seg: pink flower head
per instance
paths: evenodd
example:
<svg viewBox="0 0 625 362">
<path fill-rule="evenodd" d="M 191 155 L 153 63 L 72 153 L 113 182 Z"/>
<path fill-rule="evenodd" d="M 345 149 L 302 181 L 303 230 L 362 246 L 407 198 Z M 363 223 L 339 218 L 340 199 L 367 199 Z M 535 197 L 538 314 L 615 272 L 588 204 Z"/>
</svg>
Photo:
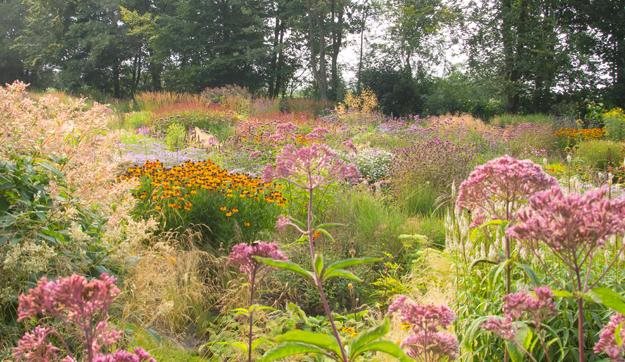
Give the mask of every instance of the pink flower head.
<svg viewBox="0 0 625 362">
<path fill-rule="evenodd" d="M 81 325 L 88 323 L 97 315 L 106 315 L 111 304 L 120 291 L 115 284 L 115 278 L 104 273 L 99 278 L 88 281 L 84 276 L 74 275 L 53 281 L 49 281 L 44 277 L 40 279 L 36 287 L 31 289 L 28 293 L 19 295 L 18 320 L 40 315 L 57 317 Z"/>
<path fill-rule="evenodd" d="M 595 189 L 582 194 L 566 194 L 558 187 L 553 187 L 547 190 L 536 193 L 531 197 L 527 206 L 518 211 L 516 216 L 517 222 L 506 230 L 508 236 L 525 242 L 532 246 L 537 247 L 537 242 L 542 241 L 555 252 L 562 256 L 564 261 L 568 264 L 572 263 L 577 256 L 579 251 L 590 254 L 592 250 L 603 245 L 605 240 L 610 236 L 623 232 L 625 211 L 623 199 L 611 200 L 606 198 L 606 188 Z"/>
<path fill-rule="evenodd" d="M 420 332 L 409 335 L 401 344 L 402 348 L 404 348 L 409 356 L 415 359 L 418 359 L 423 356 L 435 356 L 439 360 L 445 357 L 451 360 L 456 359 L 459 353 L 459 345 L 457 337 L 454 334 L 446 332 Z"/>
<path fill-rule="evenodd" d="M 446 328 L 452 324 L 456 317 L 454 312 L 446 306 L 426 305 L 420 305 L 404 295 L 400 295 L 393 301 L 389 307 L 388 312 L 392 314 L 398 312 L 402 321 L 403 322 L 412 326 L 416 330 L 422 330 L 435 331 L 441 328 Z"/>
<path fill-rule="evenodd" d="M 284 231 L 291 223 L 290 219 L 287 216 L 281 215 L 277 218 L 276 227 L 276 229 L 279 231 Z"/>
<path fill-rule="evenodd" d="M 540 166 L 529 160 L 519 160 L 506 155 L 489 161 L 475 168 L 465 180 L 460 185 L 455 207 L 469 209 L 480 218 L 480 222 L 490 219 L 510 220 L 518 207 L 534 193 L 558 185 L 557 180 L 543 171 Z M 475 219 L 472 226 L 476 224 Z"/>
<path fill-rule="evenodd" d="M 297 126 L 291 122 L 285 122 L 279 123 L 276 127 L 275 133 L 269 135 L 268 139 L 273 142 L 282 142 L 288 139 L 294 138 L 294 134 L 297 129 Z"/>
<path fill-rule="evenodd" d="M 341 144 L 348 150 L 348 152 L 355 154 L 358 151 L 356 147 L 351 139 L 349 139 L 345 141 Z"/>
<path fill-rule="evenodd" d="M 238 265 L 241 273 L 246 273 L 251 280 L 261 265 L 252 257 L 256 256 L 275 259 L 278 260 L 286 260 L 287 258 L 285 254 L 280 250 L 278 245 L 274 242 L 256 241 L 251 244 L 241 243 L 234 245 L 229 256 L 229 262 L 235 265 Z"/>
<path fill-rule="evenodd" d="M 353 180 L 358 179 L 360 175 L 356 167 L 341 160 L 336 153 L 331 148 L 324 144 L 316 143 L 310 146 L 298 148 L 291 144 L 286 145 L 283 149 L 281 154 L 277 157 L 275 166 L 267 166 L 263 173 L 263 181 L 268 182 L 276 178 L 281 178 L 288 179 L 308 189 L 313 189 L 330 182 L 334 179 Z M 299 178 L 305 178 L 305 182 L 301 184 Z"/>
<path fill-rule="evenodd" d="M 95 358 L 94 362 L 156 362 L 156 360 L 147 352 L 141 348 L 138 348 L 131 352 L 120 350 L 112 354 L 100 355 Z"/>
<path fill-rule="evenodd" d="M 527 291 L 523 291 L 509 294 L 504 297 L 504 304 L 503 308 L 505 316 L 512 320 L 518 319 L 525 313 L 531 316 L 534 321 L 539 322 L 546 316 L 553 314 L 555 311 L 555 304 L 553 300 L 553 295 L 551 289 L 545 286 L 542 286 L 535 289 L 533 293 Z"/>
<path fill-rule="evenodd" d="M 488 331 L 493 332 L 501 338 L 507 340 L 512 340 L 516 337 L 517 329 L 512 320 L 508 317 L 503 317 L 490 316 L 486 321 L 481 324 L 481 328 Z"/>
<path fill-rule="evenodd" d="M 32 331 L 24 334 L 19 341 L 17 346 L 13 350 L 13 357 L 18 361 L 47 361 L 56 360 L 59 350 L 47 340 L 48 335 L 53 332 L 51 328 L 38 326 Z"/>
<path fill-rule="evenodd" d="M 79 331 L 78 337 L 89 356 L 98 357 L 102 349 L 115 343 L 121 338 L 121 332 L 110 327 L 108 323 L 108 311 L 113 301 L 120 291 L 115 284 L 115 278 L 103 273 L 98 279 L 88 280 L 82 276 L 76 274 L 50 282 L 45 276 L 39 280 L 38 284 L 27 293 L 19 296 L 18 320 L 39 316 L 46 317 L 51 317 L 71 326 L 71 330 Z M 39 326 L 24 335 L 13 352 L 16 359 L 29 361 L 34 360 L 40 361 L 57 360 L 56 355 L 59 349 L 47 341 L 47 335 L 59 333 L 53 328 Z M 113 359 L 113 361 L 152 361 L 148 359 Z M 74 357 L 68 355 L 62 359 L 67 362 L 76 361 Z M 121 356 L 127 352 L 120 352 L 115 354 Z"/>
<path fill-rule="evenodd" d="M 328 128 L 322 127 L 316 127 L 305 137 L 312 140 L 323 140 L 329 132 Z"/>
<path fill-rule="evenodd" d="M 625 336 L 625 316 L 618 313 L 611 316 L 610 321 L 600 331 L 599 339 L 593 348 L 594 352 L 598 354 L 603 353 L 607 354 L 611 360 L 620 362 L 625 361 Z"/>
<path fill-rule="evenodd" d="M 446 306 L 424 305 L 420 305 L 411 299 L 404 295 L 400 295 L 389 305 L 388 314 L 399 314 L 401 321 L 409 326 L 412 333 L 403 341 L 401 345 L 406 351 L 408 355 L 414 358 L 422 357 L 426 355 L 456 359 L 459 350 L 457 336 L 445 330 L 454 322 L 456 317 L 453 311 Z"/>
</svg>

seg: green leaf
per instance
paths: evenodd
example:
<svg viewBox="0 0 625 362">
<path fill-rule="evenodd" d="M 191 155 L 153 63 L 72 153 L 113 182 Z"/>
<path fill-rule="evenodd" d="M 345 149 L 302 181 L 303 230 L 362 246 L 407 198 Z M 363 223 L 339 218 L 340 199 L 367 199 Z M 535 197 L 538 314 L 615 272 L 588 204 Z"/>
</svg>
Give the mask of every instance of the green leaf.
<svg viewBox="0 0 625 362">
<path fill-rule="evenodd" d="M 335 243 L 336 243 L 336 240 L 334 238 L 326 229 L 318 227 L 314 230 L 322 234 L 328 238 L 331 241 Z"/>
<path fill-rule="evenodd" d="M 340 356 L 340 349 L 336 340 L 332 335 L 301 330 L 291 330 L 275 338 L 279 342 L 297 342 L 315 346 L 327 351 L 334 353 L 336 356 Z"/>
<path fill-rule="evenodd" d="M 573 298 L 574 296 L 574 294 L 568 291 L 564 290 L 560 290 L 552 289 L 552 292 L 554 296 L 561 298 Z"/>
<path fill-rule="evenodd" d="M 415 360 L 406 355 L 406 353 L 396 344 L 392 342 L 383 340 L 368 343 L 365 347 L 361 349 L 359 353 L 353 356 L 353 359 L 367 352 L 381 352 L 392 356 L 396 358 L 402 362 L 411 362 Z"/>
<path fill-rule="evenodd" d="M 318 276 L 322 276 L 323 272 L 324 263 L 323 256 L 320 254 L 316 254 L 314 260 L 314 265 L 315 271 Z"/>
<path fill-rule="evenodd" d="M 383 258 L 373 257 L 360 257 L 358 258 L 351 258 L 339 260 L 334 262 L 327 266 L 326 270 L 329 271 L 333 269 L 342 269 L 355 266 L 366 264 L 379 262 L 383 260 Z"/>
<path fill-rule="evenodd" d="M 506 347 L 509 353 L 510 359 L 513 362 L 524 362 L 524 352 L 518 348 L 515 344 L 509 341 L 506 341 Z"/>
<path fill-rule="evenodd" d="M 317 226 L 317 230 L 319 228 L 324 229 L 330 227 L 346 226 L 346 224 L 340 223 L 324 223 Z"/>
<path fill-rule="evenodd" d="M 266 352 L 260 360 L 260 362 L 267 362 L 279 360 L 288 357 L 296 355 L 309 353 L 326 355 L 331 358 L 335 356 L 330 355 L 323 349 L 310 344 L 295 342 L 286 342 L 281 344 Z"/>
<path fill-rule="evenodd" d="M 390 320 L 386 317 L 381 325 L 380 325 L 365 331 L 354 338 L 350 345 L 350 357 L 352 358 L 360 354 L 362 348 L 367 346 L 370 343 L 384 336 L 389 332 L 390 328 Z"/>
<path fill-rule="evenodd" d="M 590 292 L 586 293 L 592 300 L 622 314 L 625 314 L 625 299 L 618 293 L 608 288 L 602 287 L 592 289 Z"/>
<path fill-rule="evenodd" d="M 309 271 L 306 270 L 299 265 L 291 261 L 277 260 L 271 258 L 267 258 L 256 256 L 254 256 L 254 259 L 266 265 L 280 269 L 290 271 L 300 275 L 307 279 L 314 280 L 313 274 Z"/>
<path fill-rule="evenodd" d="M 323 275 L 323 281 L 328 280 L 334 278 L 342 278 L 350 280 L 357 282 L 362 282 L 362 279 L 361 279 L 353 273 L 347 270 L 341 269 L 337 269 L 339 270 L 333 270 L 329 272 L 325 272 Z"/>
</svg>

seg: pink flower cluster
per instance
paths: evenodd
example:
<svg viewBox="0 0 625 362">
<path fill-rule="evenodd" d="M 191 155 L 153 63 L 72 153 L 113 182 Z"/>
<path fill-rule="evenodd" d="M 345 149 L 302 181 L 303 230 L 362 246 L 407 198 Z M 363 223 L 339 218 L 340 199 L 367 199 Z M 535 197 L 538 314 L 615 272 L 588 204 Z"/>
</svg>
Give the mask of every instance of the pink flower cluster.
<svg viewBox="0 0 625 362">
<path fill-rule="evenodd" d="M 446 306 L 424 305 L 418 304 L 406 296 L 402 295 L 394 300 L 389 307 L 388 312 L 392 314 L 396 313 L 400 315 L 400 320 L 404 323 L 410 326 L 411 334 L 402 342 L 402 346 L 411 357 L 415 358 L 427 356 L 437 358 L 447 357 L 453 359 L 457 357 L 459 352 L 458 340 L 456 336 L 446 330 L 454 321 L 456 317 L 455 313 Z"/>
<path fill-rule="evenodd" d="M 513 340 L 516 336 L 518 331 L 514 323 L 510 318 L 506 317 L 493 316 L 489 316 L 487 320 L 481 324 L 481 328 L 487 331 L 493 332 L 501 338 L 507 340 Z"/>
<path fill-rule="evenodd" d="M 256 241 L 251 244 L 241 243 L 234 245 L 229 256 L 229 262 L 234 265 L 238 266 L 241 273 L 245 273 L 251 279 L 261 265 L 252 257 L 256 256 L 269 258 L 279 260 L 286 260 L 287 258 L 285 254 L 280 250 L 278 245 L 274 242 Z"/>
<path fill-rule="evenodd" d="M 507 340 L 513 340 L 518 332 L 514 322 L 526 315 L 532 320 L 536 328 L 540 328 L 540 325 L 544 318 L 554 314 L 557 310 L 553 298 L 553 294 L 550 288 L 546 286 L 541 286 L 534 289 L 533 292 L 527 291 L 523 291 L 509 294 L 504 297 L 503 317 L 495 316 L 491 316 L 480 326 L 485 330 L 495 333 L 500 337 Z"/>
<path fill-rule="evenodd" d="M 46 277 L 41 278 L 36 287 L 31 289 L 28 293 L 19 296 L 18 321 L 33 317 L 52 317 L 73 326 L 82 334 L 77 337 L 83 341 L 88 362 L 97 361 L 154 361 L 145 351 L 141 350 L 134 351 L 137 359 L 128 359 L 122 356 L 132 356 L 128 352 L 120 351 L 112 355 L 102 354 L 101 349 L 117 342 L 122 334 L 108 325 L 108 311 L 113 301 L 120 291 L 115 284 L 115 278 L 103 273 L 100 278 L 89 281 L 84 277 L 79 275 L 74 275 L 49 282 Z M 13 352 L 15 359 L 22 361 L 46 361 L 55 359 L 60 350 L 47 339 L 52 334 L 63 341 L 63 336 L 52 327 L 37 326 L 32 332 L 28 332 L 21 338 Z M 74 357 L 66 356 L 63 361 L 74 361 Z"/>
<path fill-rule="evenodd" d="M 600 337 L 593 349 L 596 354 L 605 353 L 612 361 L 621 362 L 625 361 L 625 336 L 625 316 L 618 313 L 611 316 L 610 321 L 602 329 L 600 333 Z"/>
<path fill-rule="evenodd" d="M 555 304 L 553 298 L 553 294 L 550 288 L 546 286 L 541 286 L 534 289 L 533 293 L 528 291 L 523 291 L 509 294 L 504 297 L 504 305 L 503 307 L 504 315 L 512 319 L 519 319 L 525 313 L 529 315 L 536 322 L 543 320 L 545 316 L 552 315 L 556 310 Z"/>
<path fill-rule="evenodd" d="M 275 166 L 268 165 L 265 169 L 263 175 L 264 181 L 268 182 L 276 178 L 281 178 L 288 179 L 302 187 L 308 189 L 313 189 L 328 183 L 334 179 L 339 179 L 352 181 L 357 180 L 360 176 L 356 167 L 340 159 L 334 150 L 324 144 L 315 143 L 310 146 L 298 148 L 291 144 L 286 145 L 283 149 L 281 154 L 277 157 Z M 304 177 L 306 181 L 302 184 L 294 180 L 292 180 L 297 177 Z"/>
<path fill-rule="evenodd" d="M 473 214 L 473 226 L 477 226 L 488 219 L 494 219 L 509 220 L 518 207 L 534 193 L 558 185 L 557 180 L 544 172 L 541 167 L 529 160 L 519 160 L 506 155 L 489 161 L 475 168 L 468 177 L 460 185 L 455 207 L 471 210 Z"/>
<path fill-rule="evenodd" d="M 593 249 L 602 245 L 608 237 L 625 231 L 625 199 L 610 200 L 606 198 L 606 188 L 595 189 L 582 194 L 566 194 L 558 187 L 553 187 L 547 190 L 536 193 L 529 199 L 529 205 L 520 210 L 517 214 L 517 223 L 507 230 L 507 236 L 528 242 L 531 246 L 540 241 L 546 243 L 553 251 L 561 255 L 568 254 L 571 258 L 579 250 L 588 252 Z"/>
</svg>

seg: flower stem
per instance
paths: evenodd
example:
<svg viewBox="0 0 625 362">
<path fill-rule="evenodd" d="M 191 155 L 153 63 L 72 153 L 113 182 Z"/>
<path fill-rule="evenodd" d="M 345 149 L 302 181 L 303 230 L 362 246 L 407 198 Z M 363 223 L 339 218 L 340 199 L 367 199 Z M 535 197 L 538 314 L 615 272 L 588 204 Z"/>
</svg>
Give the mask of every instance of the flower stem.
<svg viewBox="0 0 625 362">
<path fill-rule="evenodd" d="M 315 253 L 313 219 L 313 204 L 314 188 L 309 184 L 308 191 L 307 222 L 307 234 L 309 241 L 309 250 L 315 276 L 314 281 L 319 293 L 323 308 L 331 326 L 332 331 L 341 352 L 341 360 L 344 362 L 348 362 L 348 358 L 344 347 L 334 321 L 327 297 L 324 291 L 321 276 L 319 275 L 314 267 L 315 263 Z M 309 180 L 312 178 L 309 172 Z"/>
<path fill-rule="evenodd" d="M 253 332 L 253 312 L 252 308 L 254 300 L 255 287 L 256 275 L 257 268 L 255 266 L 251 274 L 250 283 L 250 292 L 249 303 L 248 308 L 250 308 L 249 313 L 249 322 L 248 345 L 248 362 L 252 362 L 252 354 Z"/>
<path fill-rule="evenodd" d="M 585 353 L 585 349 L 584 342 L 585 344 L 584 331 L 584 308 L 582 296 L 578 296 L 577 300 L 578 310 L 578 362 L 586 362 Z M 580 274 L 580 268 L 575 264 L 575 271 L 577 282 L 577 292 L 582 293 L 583 291 L 582 282 Z"/>
</svg>

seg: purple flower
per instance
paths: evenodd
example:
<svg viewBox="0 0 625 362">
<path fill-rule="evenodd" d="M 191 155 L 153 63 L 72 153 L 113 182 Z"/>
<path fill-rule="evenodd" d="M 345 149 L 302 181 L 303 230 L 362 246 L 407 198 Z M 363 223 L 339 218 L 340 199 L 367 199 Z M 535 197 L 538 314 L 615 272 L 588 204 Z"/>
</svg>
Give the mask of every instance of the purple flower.
<svg viewBox="0 0 625 362">
<path fill-rule="evenodd" d="M 276 229 L 279 231 L 284 231 L 288 226 L 292 224 L 290 220 L 287 216 L 281 215 L 277 218 L 276 227 Z"/>
<path fill-rule="evenodd" d="M 453 359 L 457 357 L 459 350 L 457 336 L 445 330 L 453 323 L 456 317 L 454 312 L 446 306 L 426 305 L 420 305 L 404 295 L 400 295 L 393 300 L 388 309 L 388 314 L 398 314 L 402 323 L 408 325 L 412 333 L 401 343 L 402 347 L 406 350 L 407 354 L 414 358 L 429 356 L 441 358 L 446 357 Z"/>
<path fill-rule="evenodd" d="M 142 348 L 138 348 L 131 352 L 120 350 L 112 354 L 100 355 L 95 358 L 94 362 L 144 362 L 142 361 L 151 362 L 156 362 L 156 360 L 152 357 L 144 350 Z"/>
<path fill-rule="evenodd" d="M 557 180 L 543 172 L 541 167 L 529 160 L 519 160 L 506 155 L 492 160 L 475 168 L 468 177 L 460 185 L 455 207 L 468 209 L 473 212 L 473 221 L 472 226 L 476 226 L 489 219 L 511 220 L 516 210 L 534 193 L 558 185 Z"/>
<path fill-rule="evenodd" d="M 433 356 L 439 361 L 443 356 L 453 360 L 457 358 L 459 353 L 459 345 L 457 337 L 453 334 L 446 332 L 418 332 L 408 336 L 401 344 L 402 348 L 404 348 L 409 356 L 415 359 L 425 356 Z"/>
<path fill-rule="evenodd" d="M 48 335 L 53 332 L 51 328 L 38 326 L 32 331 L 24 334 L 19 341 L 17 346 L 13 350 L 13 357 L 19 361 L 47 361 L 56 360 L 59 350 L 47 340 Z"/>
<path fill-rule="evenodd" d="M 613 361 L 621 362 L 625 361 L 625 336 L 625 316 L 618 313 L 611 316 L 610 321 L 600 331 L 599 339 L 593 349 L 596 354 L 605 353 Z"/>
<path fill-rule="evenodd" d="M 481 328 L 488 331 L 493 332 L 501 338 L 507 340 L 512 340 L 516 337 L 517 329 L 512 320 L 508 317 L 504 317 L 490 316 L 486 321 L 481 324 Z"/>
<path fill-rule="evenodd" d="M 18 320 L 34 317 L 52 317 L 70 326 L 69 330 L 78 330 L 78 334 L 89 360 L 97 360 L 103 347 L 114 345 L 121 337 L 121 332 L 110 327 L 108 320 L 108 311 L 113 301 L 120 291 L 115 284 L 115 278 L 103 273 L 98 279 L 88 280 L 84 277 L 79 275 L 74 275 L 49 282 L 46 277 L 41 278 L 36 286 L 27 293 L 19 296 Z M 50 334 L 59 335 L 58 331 L 51 327 L 36 326 L 33 331 L 25 334 L 20 340 L 17 347 L 13 351 L 14 356 L 17 360 L 38 361 L 56 360 L 56 355 L 60 350 L 46 339 Z M 146 358 L 140 359 L 110 359 L 101 361 L 154 361 L 144 350 L 141 355 Z M 68 355 L 62 361 L 76 361 L 73 357 Z M 121 356 L 127 352 L 119 352 L 115 354 Z"/>
<path fill-rule="evenodd" d="M 504 297 L 504 305 L 503 310 L 506 317 L 515 320 L 520 318 L 525 313 L 531 316 L 536 323 L 539 323 L 544 317 L 555 313 L 555 305 L 552 292 L 550 288 L 546 286 L 542 286 L 535 289 L 533 293 L 528 291 L 523 291 L 509 294 Z"/>
<path fill-rule="evenodd" d="M 251 280 L 261 265 L 252 257 L 256 256 L 270 258 L 278 260 L 286 260 L 287 258 L 285 254 L 280 250 L 278 245 L 274 242 L 256 241 L 251 244 L 241 243 L 234 245 L 229 256 L 229 262 L 234 265 L 238 266 L 241 273 L 246 273 Z"/>
<path fill-rule="evenodd" d="M 317 140 L 323 140 L 329 132 L 328 128 L 322 127 L 316 127 L 306 136 L 308 139 Z"/>
<path fill-rule="evenodd" d="M 583 251 L 583 255 L 602 245 L 609 236 L 624 232 L 624 199 L 610 200 L 605 197 L 607 190 L 603 188 L 595 189 L 583 194 L 566 194 L 558 187 L 553 187 L 547 190 L 534 194 L 529 201 L 529 205 L 518 211 L 516 217 L 517 223 L 508 228 L 507 235 L 526 242 L 533 246 L 539 241 L 544 242 L 556 253 L 562 256 L 567 264 L 576 260 L 579 251 Z"/>
<path fill-rule="evenodd" d="M 345 162 L 339 158 L 335 151 L 326 145 L 317 143 L 307 147 L 297 148 L 291 144 L 286 145 L 283 149 L 281 154 L 277 157 L 275 166 L 267 166 L 263 173 L 263 180 L 268 182 L 276 178 L 281 178 L 288 179 L 298 184 L 307 189 L 313 189 L 330 182 L 333 179 L 354 180 L 358 179 L 359 175 L 358 171 L 354 165 Z M 298 177 L 304 177 L 306 181 L 303 185 L 298 182 Z"/>
</svg>

